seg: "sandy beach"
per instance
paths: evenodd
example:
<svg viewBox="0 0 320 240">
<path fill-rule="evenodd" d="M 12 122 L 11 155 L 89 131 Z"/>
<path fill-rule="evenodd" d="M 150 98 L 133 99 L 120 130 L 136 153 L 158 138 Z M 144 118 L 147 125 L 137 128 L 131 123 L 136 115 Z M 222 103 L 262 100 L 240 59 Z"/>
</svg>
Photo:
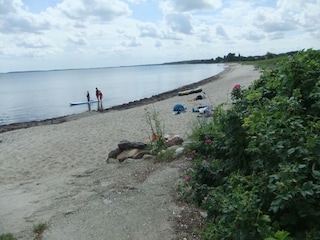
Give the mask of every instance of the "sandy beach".
<svg viewBox="0 0 320 240">
<path fill-rule="evenodd" d="M 75 239 L 79 240 L 96 239 L 179 239 L 175 232 L 174 222 L 180 217 L 184 207 L 179 205 L 172 199 L 179 180 L 183 178 L 183 172 L 190 163 L 183 159 L 170 163 L 155 163 L 150 161 L 138 160 L 126 163 L 106 163 L 109 152 L 114 149 L 121 140 L 146 142 L 150 136 L 150 129 L 146 122 L 145 115 L 146 109 L 150 110 L 155 109 L 164 125 L 164 132 L 170 136 L 179 135 L 185 140 L 190 133 L 193 125 L 199 119 L 192 109 L 202 104 L 214 107 L 224 102 L 230 103 L 230 93 L 234 85 L 248 86 L 254 80 L 259 78 L 260 74 L 253 66 L 231 64 L 228 68 L 217 77 L 205 82 L 200 86 L 207 94 L 207 99 L 196 101 L 187 101 L 197 95 L 178 96 L 177 91 L 173 97 L 132 105 L 123 110 L 119 108 L 110 109 L 102 113 L 96 112 L 75 117 L 70 117 L 58 124 L 47 124 L 8 131 L 0 133 L 0 234 L 11 233 L 19 239 L 35 239 L 31 228 L 38 223 L 48 223 L 48 228 L 43 235 L 43 239 Z M 174 115 L 172 109 L 177 102 L 188 108 L 185 113 Z"/>
</svg>

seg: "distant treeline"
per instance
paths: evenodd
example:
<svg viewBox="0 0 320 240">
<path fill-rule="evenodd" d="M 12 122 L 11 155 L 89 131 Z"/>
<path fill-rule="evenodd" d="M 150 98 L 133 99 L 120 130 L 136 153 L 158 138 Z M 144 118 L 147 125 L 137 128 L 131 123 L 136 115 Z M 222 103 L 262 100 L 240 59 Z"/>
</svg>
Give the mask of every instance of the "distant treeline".
<svg viewBox="0 0 320 240">
<path fill-rule="evenodd" d="M 238 62 L 254 61 L 270 59 L 286 56 L 289 55 L 293 55 L 297 53 L 299 51 L 291 51 L 291 52 L 276 54 L 269 52 L 268 51 L 265 55 L 259 56 L 241 56 L 240 54 L 236 55 L 235 53 L 229 53 L 221 58 L 220 56 L 216 58 L 199 60 L 188 60 L 175 62 L 165 63 L 163 64 L 194 64 L 213 63 L 219 63 Z"/>
</svg>

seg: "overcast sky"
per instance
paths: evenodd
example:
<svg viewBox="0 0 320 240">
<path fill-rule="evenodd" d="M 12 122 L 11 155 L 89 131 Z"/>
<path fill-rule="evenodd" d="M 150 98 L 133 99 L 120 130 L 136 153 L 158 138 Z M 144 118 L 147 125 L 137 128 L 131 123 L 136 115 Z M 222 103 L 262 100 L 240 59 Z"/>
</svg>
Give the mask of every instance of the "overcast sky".
<svg viewBox="0 0 320 240">
<path fill-rule="evenodd" d="M 195 59 L 210 59 L 226 55 L 230 52 L 246 56 L 253 55 L 263 55 L 269 52 L 278 53 L 311 48 L 320 50 L 320 0 L 161 0 L 0 0 L 0 72 L 27 70 L 43 70 L 73 68 L 115 66 L 148 64 Z"/>
</svg>

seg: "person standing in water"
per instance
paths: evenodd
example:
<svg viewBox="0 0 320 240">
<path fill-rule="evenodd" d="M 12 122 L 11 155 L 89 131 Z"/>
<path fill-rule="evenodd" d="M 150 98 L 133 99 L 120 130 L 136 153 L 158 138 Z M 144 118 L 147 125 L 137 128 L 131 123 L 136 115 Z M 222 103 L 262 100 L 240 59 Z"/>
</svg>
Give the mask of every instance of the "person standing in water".
<svg viewBox="0 0 320 240">
<path fill-rule="evenodd" d="M 99 92 L 100 92 L 96 86 L 96 96 L 99 101 Z"/>
<path fill-rule="evenodd" d="M 96 96 L 98 100 L 98 101 L 102 100 L 103 95 L 101 91 L 97 88 L 96 89 Z"/>
<path fill-rule="evenodd" d="M 90 101 L 90 94 L 88 90 L 87 92 L 87 96 L 86 94 L 87 100 L 89 103 Z"/>
<path fill-rule="evenodd" d="M 97 93 L 98 105 L 98 109 L 97 109 L 99 112 L 103 112 L 102 99 L 103 95 L 101 91 L 99 89 Z"/>
</svg>

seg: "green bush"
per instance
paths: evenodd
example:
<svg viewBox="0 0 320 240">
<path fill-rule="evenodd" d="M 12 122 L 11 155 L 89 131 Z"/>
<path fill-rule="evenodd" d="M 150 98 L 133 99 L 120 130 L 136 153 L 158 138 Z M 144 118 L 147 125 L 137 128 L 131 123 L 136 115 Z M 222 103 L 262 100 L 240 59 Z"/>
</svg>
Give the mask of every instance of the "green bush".
<svg viewBox="0 0 320 240">
<path fill-rule="evenodd" d="M 215 112 L 211 122 L 205 122 L 195 127 L 190 137 L 192 141 L 188 147 L 190 151 L 195 151 L 197 157 L 194 161 L 194 169 L 190 174 L 191 179 L 189 183 L 192 189 L 191 195 L 195 203 L 208 211 L 208 225 L 203 234 L 203 239 L 320 239 L 320 95 L 320 51 L 310 50 L 302 51 L 279 62 L 278 67 L 263 72 L 262 76 L 246 89 L 236 86 L 232 92 L 233 105 L 231 109 L 225 110 L 221 107 Z"/>
</svg>

